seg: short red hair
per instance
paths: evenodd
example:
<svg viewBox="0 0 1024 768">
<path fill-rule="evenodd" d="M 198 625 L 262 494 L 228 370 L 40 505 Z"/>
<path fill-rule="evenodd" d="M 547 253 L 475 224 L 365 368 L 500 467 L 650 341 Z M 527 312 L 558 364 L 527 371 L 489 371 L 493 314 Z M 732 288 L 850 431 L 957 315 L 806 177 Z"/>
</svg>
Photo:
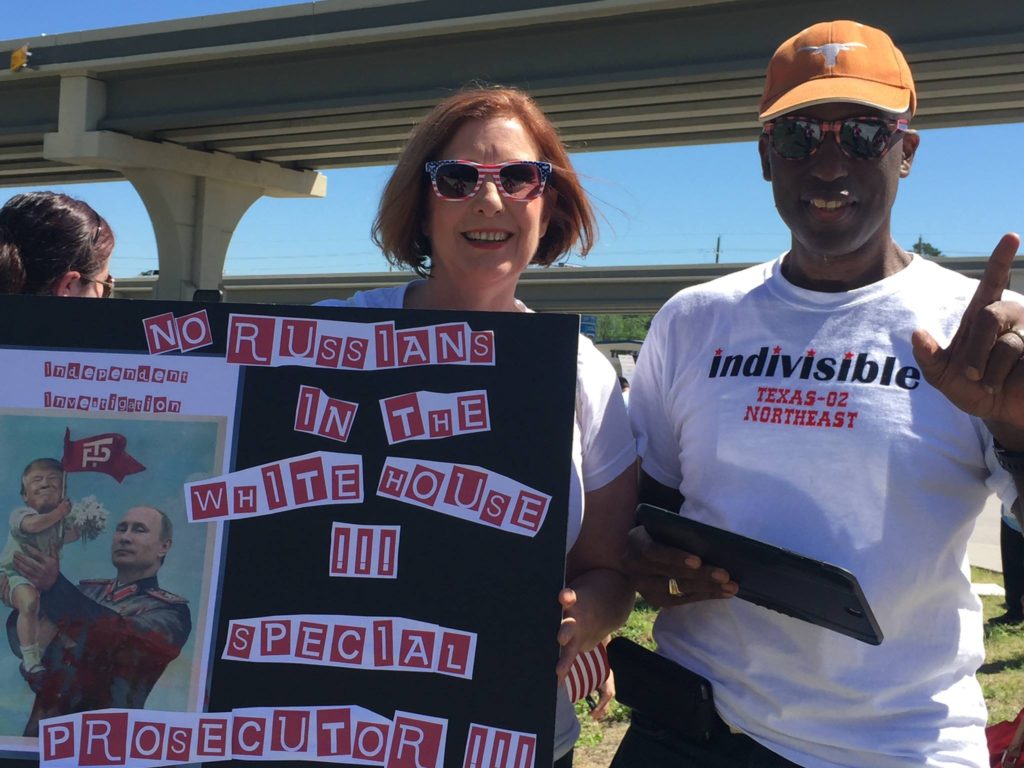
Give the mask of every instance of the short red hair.
<svg viewBox="0 0 1024 768">
<path fill-rule="evenodd" d="M 544 191 L 549 220 L 546 232 L 531 262 L 547 266 L 568 253 L 577 242 L 580 255 L 588 253 L 596 242 L 597 230 L 594 214 L 556 130 L 532 98 L 519 89 L 491 86 L 466 88 L 441 102 L 414 129 L 384 190 L 372 229 L 372 237 L 390 263 L 400 267 L 409 267 L 421 276 L 429 276 L 431 244 L 423 229 L 431 186 L 424 167 L 427 162 L 442 159 L 439 154 L 464 123 L 470 121 L 509 118 L 519 121 L 537 146 L 540 160 L 551 163 L 554 168 Z"/>
</svg>

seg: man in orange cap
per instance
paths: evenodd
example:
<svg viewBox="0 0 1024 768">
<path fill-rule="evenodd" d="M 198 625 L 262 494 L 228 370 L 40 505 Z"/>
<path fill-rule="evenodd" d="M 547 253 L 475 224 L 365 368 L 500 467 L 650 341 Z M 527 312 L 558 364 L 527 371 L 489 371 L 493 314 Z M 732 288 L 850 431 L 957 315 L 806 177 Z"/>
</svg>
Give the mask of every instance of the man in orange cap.
<svg viewBox="0 0 1024 768">
<path fill-rule="evenodd" d="M 770 61 L 761 107 L 761 169 L 792 237 L 790 250 L 779 259 L 685 291 L 672 298 L 654 319 L 634 376 L 630 410 L 642 461 L 641 498 L 681 514 L 839 566 L 856 575 L 885 637 L 877 647 L 734 598 L 739 586 L 724 572 L 683 551 L 655 544 L 642 527 L 633 530 L 629 562 L 643 597 L 662 608 L 654 630 L 660 654 L 710 681 L 715 704 L 705 729 L 678 715 L 687 698 L 699 713 L 701 687 L 680 674 L 676 692 L 660 683 L 670 676 L 663 668 L 640 688 L 632 722 L 612 767 L 764 766 L 851 767 L 987 766 L 985 705 L 974 673 L 983 659 L 981 606 L 971 592 L 965 549 L 976 516 L 993 490 L 1009 505 L 1024 485 L 1024 311 L 1019 295 L 1004 293 L 1019 238 L 1006 234 L 997 246 L 979 283 L 927 261 L 893 242 L 889 221 L 899 182 L 909 175 L 920 137 L 908 127 L 917 105 L 913 78 L 901 52 L 885 32 L 847 20 L 816 24 L 783 43 Z M 616 670 L 620 691 L 630 687 L 621 670 Z"/>
</svg>

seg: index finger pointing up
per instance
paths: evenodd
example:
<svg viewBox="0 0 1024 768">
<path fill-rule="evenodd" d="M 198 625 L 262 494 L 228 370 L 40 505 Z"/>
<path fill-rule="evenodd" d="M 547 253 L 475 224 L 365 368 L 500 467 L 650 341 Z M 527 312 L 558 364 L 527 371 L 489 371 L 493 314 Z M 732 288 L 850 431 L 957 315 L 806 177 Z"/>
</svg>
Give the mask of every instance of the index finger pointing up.
<svg viewBox="0 0 1024 768">
<path fill-rule="evenodd" d="M 993 251 L 986 265 L 984 273 L 964 317 L 971 317 L 984 307 L 1001 300 L 1003 291 L 1007 288 L 1014 259 L 1021 242 L 1020 236 L 1014 233 L 1006 233 L 1000 240 Z"/>
</svg>

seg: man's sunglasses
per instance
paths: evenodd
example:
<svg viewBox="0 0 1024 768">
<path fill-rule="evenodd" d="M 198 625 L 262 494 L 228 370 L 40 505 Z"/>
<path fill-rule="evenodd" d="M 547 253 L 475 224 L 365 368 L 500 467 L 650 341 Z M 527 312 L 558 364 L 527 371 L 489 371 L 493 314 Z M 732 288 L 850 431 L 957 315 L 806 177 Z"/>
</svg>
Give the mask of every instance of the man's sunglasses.
<svg viewBox="0 0 1024 768">
<path fill-rule="evenodd" d="M 100 280 L 84 277 L 78 278 L 83 282 L 99 284 L 103 286 L 101 296 L 103 298 L 109 298 L 113 293 L 115 286 L 115 278 L 111 275 L 105 280 Z"/>
<path fill-rule="evenodd" d="M 831 133 L 842 152 L 848 157 L 854 159 L 878 159 L 884 156 L 893 144 L 893 137 L 908 130 L 908 121 L 904 119 L 890 120 L 874 117 L 855 117 L 832 121 L 800 116 L 788 116 L 771 120 L 764 125 L 763 132 L 774 150 L 784 159 L 801 160 L 811 157 L 820 147 L 827 133 Z"/>
<path fill-rule="evenodd" d="M 487 176 L 493 180 L 501 194 L 509 199 L 523 201 L 534 199 L 541 195 L 552 170 L 551 163 L 540 161 L 514 161 L 490 165 L 461 160 L 442 160 L 425 163 L 425 171 L 430 177 L 433 190 L 439 198 L 449 201 L 459 201 L 471 198 L 478 192 Z"/>
</svg>

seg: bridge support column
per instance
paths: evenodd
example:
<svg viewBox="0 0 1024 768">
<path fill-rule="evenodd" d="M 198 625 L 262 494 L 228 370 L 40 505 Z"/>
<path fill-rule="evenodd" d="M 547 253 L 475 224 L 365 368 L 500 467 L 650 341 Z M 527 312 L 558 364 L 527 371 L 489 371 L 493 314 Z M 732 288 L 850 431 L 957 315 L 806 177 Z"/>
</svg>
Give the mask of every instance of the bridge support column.
<svg viewBox="0 0 1024 768">
<path fill-rule="evenodd" d="M 106 109 L 106 85 L 100 80 L 84 75 L 70 75 L 62 77 L 58 132 L 45 134 L 43 156 L 50 160 L 118 170 L 135 186 L 151 218 L 158 247 L 160 275 L 154 293 L 157 299 L 191 299 L 195 289 L 220 289 L 228 244 L 239 221 L 255 200 L 265 195 L 277 197 L 323 197 L 326 193 L 326 178 L 316 171 L 287 169 L 272 163 L 242 160 L 223 153 L 196 151 L 173 143 L 149 141 L 98 128 Z"/>
<path fill-rule="evenodd" d="M 149 214 L 154 230 L 159 256 L 160 275 L 154 290 L 154 298 L 190 300 L 197 289 L 217 290 L 222 287 L 223 268 L 230 240 L 237 225 L 250 206 L 263 195 L 263 189 L 231 184 L 216 179 L 148 168 L 130 168 L 123 171 L 140 196 Z"/>
</svg>

